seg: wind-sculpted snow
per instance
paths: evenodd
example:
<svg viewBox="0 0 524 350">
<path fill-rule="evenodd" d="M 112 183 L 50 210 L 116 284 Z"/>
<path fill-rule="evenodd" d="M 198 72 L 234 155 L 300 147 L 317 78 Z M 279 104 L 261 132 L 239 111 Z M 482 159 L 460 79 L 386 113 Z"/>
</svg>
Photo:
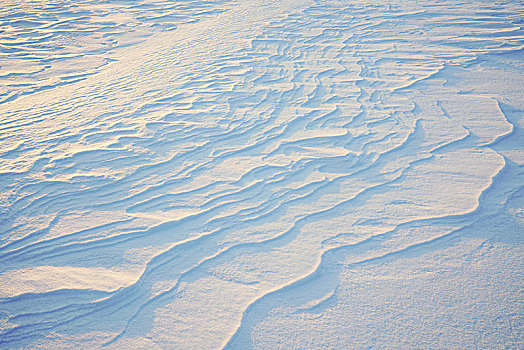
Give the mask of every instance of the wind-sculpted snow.
<svg viewBox="0 0 524 350">
<path fill-rule="evenodd" d="M 109 54 L 116 48 L 129 46 L 143 40 L 157 31 L 167 31 L 176 29 L 181 24 L 195 22 L 209 15 L 227 10 L 222 6 L 226 0 L 213 1 L 187 0 L 169 1 L 161 0 L 129 1 L 107 0 L 103 1 L 83 0 L 78 1 L 64 0 L 42 1 L 20 0 L 6 0 L 0 8 L 0 20 L 2 24 L 0 35 L 0 58 L 2 86 L 0 92 L 0 103 L 12 100 L 19 96 L 81 81 L 115 59 Z"/>
<path fill-rule="evenodd" d="M 357 1 L 139 1 L 49 2 L 10 1 L 1 7 L 0 60 L 1 101 L 0 108 L 0 348 L 100 348 L 246 349 L 335 348 L 522 348 L 523 341 L 522 305 L 524 209 L 524 112 L 522 2 L 380 1 L 370 5 Z"/>
</svg>

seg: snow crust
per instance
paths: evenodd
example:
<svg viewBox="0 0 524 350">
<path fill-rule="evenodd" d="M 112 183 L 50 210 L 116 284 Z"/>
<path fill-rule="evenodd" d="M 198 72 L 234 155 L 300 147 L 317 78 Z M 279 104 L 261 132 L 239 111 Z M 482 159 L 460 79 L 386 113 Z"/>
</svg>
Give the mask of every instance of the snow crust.
<svg viewBox="0 0 524 350">
<path fill-rule="evenodd" d="M 520 1 L 359 1 L 317 0 L 281 1 L 55 0 L 51 1 L 7 0 L 0 5 L 0 332 L 0 348 L 55 349 L 219 349 L 523 349 L 524 275 L 524 3 Z"/>
</svg>

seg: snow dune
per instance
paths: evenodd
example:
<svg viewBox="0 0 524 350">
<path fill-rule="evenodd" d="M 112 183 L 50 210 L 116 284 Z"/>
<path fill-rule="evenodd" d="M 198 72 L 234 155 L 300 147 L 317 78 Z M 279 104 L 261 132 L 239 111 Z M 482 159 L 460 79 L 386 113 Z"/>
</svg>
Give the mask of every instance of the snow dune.
<svg viewBox="0 0 524 350">
<path fill-rule="evenodd" d="M 172 1 L 162 0 L 50 1 L 9 0 L 0 6 L 0 287 L 0 348 L 115 348 L 204 349 L 501 348 L 523 348 L 524 120 L 524 29 L 522 1 L 379 1 L 369 4 L 359 1 Z"/>
</svg>

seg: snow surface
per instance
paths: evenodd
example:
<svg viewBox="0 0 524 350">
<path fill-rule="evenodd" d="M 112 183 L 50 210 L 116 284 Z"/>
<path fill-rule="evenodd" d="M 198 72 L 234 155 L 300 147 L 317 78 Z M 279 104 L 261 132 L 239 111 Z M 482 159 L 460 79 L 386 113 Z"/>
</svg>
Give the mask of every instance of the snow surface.
<svg viewBox="0 0 524 350">
<path fill-rule="evenodd" d="M 524 19 L 524 1 L 380 0 L 369 3 L 357 0 L 232 0 L 210 1 L 182 0 L 2 0 L 0 14 L 0 348 L 55 349 L 92 348 L 133 349 L 524 349 Z"/>
</svg>

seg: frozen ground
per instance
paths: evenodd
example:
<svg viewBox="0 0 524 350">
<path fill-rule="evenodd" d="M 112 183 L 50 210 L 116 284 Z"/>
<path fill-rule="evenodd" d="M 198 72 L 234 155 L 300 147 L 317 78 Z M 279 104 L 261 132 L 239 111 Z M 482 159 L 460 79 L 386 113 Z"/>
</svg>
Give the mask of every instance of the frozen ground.
<svg viewBox="0 0 524 350">
<path fill-rule="evenodd" d="M 55 0 L 51 1 L 3 0 L 0 11 L 0 348 L 40 349 L 105 348 L 114 349 L 422 349 L 524 349 L 524 249 L 524 3 L 520 1 L 443 0 L 439 1 L 334 1 Z"/>
</svg>

